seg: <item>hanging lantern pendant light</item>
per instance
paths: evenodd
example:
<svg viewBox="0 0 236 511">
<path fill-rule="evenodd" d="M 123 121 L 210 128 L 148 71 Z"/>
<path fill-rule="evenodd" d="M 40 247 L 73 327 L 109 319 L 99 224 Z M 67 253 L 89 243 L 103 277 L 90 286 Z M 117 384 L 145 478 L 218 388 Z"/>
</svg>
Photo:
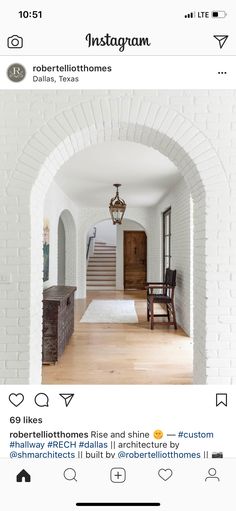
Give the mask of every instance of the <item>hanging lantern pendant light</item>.
<svg viewBox="0 0 236 511">
<path fill-rule="evenodd" d="M 126 208 L 126 204 L 124 200 L 119 197 L 119 188 L 122 184 L 114 184 L 113 186 L 117 187 L 116 188 L 116 193 L 115 197 L 110 200 L 109 210 L 111 215 L 112 220 L 114 225 L 117 224 L 121 224 Z"/>
</svg>

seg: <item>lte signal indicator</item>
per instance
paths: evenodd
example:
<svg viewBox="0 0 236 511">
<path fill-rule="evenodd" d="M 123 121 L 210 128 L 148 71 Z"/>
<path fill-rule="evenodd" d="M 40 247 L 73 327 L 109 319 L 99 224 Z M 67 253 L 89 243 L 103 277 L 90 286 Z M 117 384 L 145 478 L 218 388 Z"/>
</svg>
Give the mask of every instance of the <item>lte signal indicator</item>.
<svg viewBox="0 0 236 511">
<path fill-rule="evenodd" d="M 191 12 L 187 14 L 185 14 L 185 18 L 195 18 L 196 16 L 196 12 Z"/>
</svg>

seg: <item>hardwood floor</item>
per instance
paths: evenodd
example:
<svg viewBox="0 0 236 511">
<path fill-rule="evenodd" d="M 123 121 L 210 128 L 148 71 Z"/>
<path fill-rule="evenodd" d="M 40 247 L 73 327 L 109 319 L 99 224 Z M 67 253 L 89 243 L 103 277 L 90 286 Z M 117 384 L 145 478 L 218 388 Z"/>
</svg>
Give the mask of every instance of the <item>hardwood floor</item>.
<svg viewBox="0 0 236 511">
<path fill-rule="evenodd" d="M 76 300 L 75 313 L 75 331 L 63 355 L 56 365 L 43 366 L 43 384 L 182 384 L 192 384 L 192 341 L 179 327 L 176 332 L 173 327 L 157 326 L 152 332 L 146 320 L 146 308 L 145 293 L 141 291 L 130 292 L 114 291 L 90 291 L 86 300 Z M 89 324 L 79 322 L 89 302 L 94 299 L 134 299 L 139 320 L 139 324 Z"/>
</svg>

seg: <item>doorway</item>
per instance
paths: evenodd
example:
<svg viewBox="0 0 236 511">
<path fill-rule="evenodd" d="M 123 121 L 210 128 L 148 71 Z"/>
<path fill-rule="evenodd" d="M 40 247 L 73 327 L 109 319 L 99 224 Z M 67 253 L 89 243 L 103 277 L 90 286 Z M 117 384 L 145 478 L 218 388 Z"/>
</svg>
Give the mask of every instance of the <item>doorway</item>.
<svg viewBox="0 0 236 511">
<path fill-rule="evenodd" d="M 125 231 L 124 234 L 124 289 L 144 289 L 146 284 L 147 276 L 147 239 L 145 231 Z"/>
<path fill-rule="evenodd" d="M 62 285 L 61 286 L 65 285 L 66 265 L 65 257 L 66 249 L 65 229 L 64 224 L 61 218 L 60 217 L 58 224 L 58 285 Z"/>
<path fill-rule="evenodd" d="M 76 258 L 76 248 L 77 236 L 75 222 L 73 217 L 70 211 L 65 209 L 61 213 L 58 219 L 57 230 L 57 250 L 52 260 L 52 267 L 57 270 L 54 278 L 58 285 L 73 286 L 77 286 L 76 273 L 76 267 L 77 263 Z M 50 199 L 49 195 L 48 199 Z"/>
</svg>

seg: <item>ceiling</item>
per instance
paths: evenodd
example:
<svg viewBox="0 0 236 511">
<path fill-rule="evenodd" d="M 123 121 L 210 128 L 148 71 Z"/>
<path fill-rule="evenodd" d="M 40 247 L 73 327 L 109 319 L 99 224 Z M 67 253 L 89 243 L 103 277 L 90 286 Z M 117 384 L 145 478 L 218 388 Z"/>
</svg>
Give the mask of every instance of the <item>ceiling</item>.
<svg viewBox="0 0 236 511">
<path fill-rule="evenodd" d="M 121 183 L 120 195 L 126 202 L 128 206 L 133 207 L 141 206 L 146 207 L 155 205 L 180 178 L 180 173 L 173 163 L 158 151 L 138 143 L 124 141 L 113 141 L 92 146 L 78 153 L 67 161 L 60 169 L 57 174 L 55 180 L 68 196 L 82 206 L 104 207 L 114 194 L 113 183 Z"/>
</svg>

